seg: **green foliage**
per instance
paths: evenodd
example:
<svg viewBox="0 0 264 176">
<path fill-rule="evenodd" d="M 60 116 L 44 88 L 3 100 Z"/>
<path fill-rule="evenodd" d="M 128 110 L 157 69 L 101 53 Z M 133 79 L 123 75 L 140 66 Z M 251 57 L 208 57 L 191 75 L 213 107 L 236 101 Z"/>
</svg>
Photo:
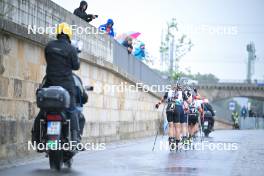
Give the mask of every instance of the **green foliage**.
<svg viewBox="0 0 264 176">
<path fill-rule="evenodd" d="M 194 75 L 193 75 L 189 73 L 188 74 L 181 71 L 176 72 L 178 71 L 173 71 L 171 75 L 171 79 L 173 80 L 177 80 L 181 78 L 182 77 L 187 77 L 191 79 L 194 79 Z"/>
<path fill-rule="evenodd" d="M 263 113 L 263 103 L 262 105 L 263 101 L 254 99 L 249 99 L 249 101 L 251 104 L 251 108 L 256 114 L 257 112 L 257 115 L 261 116 Z"/>
<path fill-rule="evenodd" d="M 215 75 L 211 74 L 204 74 L 196 73 L 198 74 L 194 75 L 194 79 L 198 81 L 200 83 L 218 83 L 219 80 Z"/>
<path fill-rule="evenodd" d="M 219 80 L 215 75 L 211 74 L 201 74 L 199 73 L 195 74 L 191 74 L 191 72 L 187 73 L 185 73 L 181 71 L 173 71 L 170 76 L 171 79 L 173 80 L 177 80 L 182 77 L 186 77 L 191 79 L 196 80 L 200 83 L 210 83 L 215 84 L 213 83 L 218 83 Z"/>
<path fill-rule="evenodd" d="M 172 71 L 171 78 L 173 80 L 177 80 L 183 76 L 185 74 L 182 72 L 178 72 L 174 71 L 173 73 Z"/>
</svg>

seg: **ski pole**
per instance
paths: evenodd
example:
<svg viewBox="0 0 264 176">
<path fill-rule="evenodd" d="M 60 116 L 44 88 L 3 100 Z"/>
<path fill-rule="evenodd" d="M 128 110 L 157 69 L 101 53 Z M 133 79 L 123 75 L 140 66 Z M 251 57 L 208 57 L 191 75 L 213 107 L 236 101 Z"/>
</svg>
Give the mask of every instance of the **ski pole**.
<svg viewBox="0 0 264 176">
<path fill-rule="evenodd" d="M 156 134 L 153 146 L 152 151 L 154 151 L 157 138 L 159 130 L 160 130 L 161 124 L 160 122 L 160 124 Z M 161 116 L 163 120 L 163 112 L 164 114 L 165 105 L 164 105 Z"/>
</svg>

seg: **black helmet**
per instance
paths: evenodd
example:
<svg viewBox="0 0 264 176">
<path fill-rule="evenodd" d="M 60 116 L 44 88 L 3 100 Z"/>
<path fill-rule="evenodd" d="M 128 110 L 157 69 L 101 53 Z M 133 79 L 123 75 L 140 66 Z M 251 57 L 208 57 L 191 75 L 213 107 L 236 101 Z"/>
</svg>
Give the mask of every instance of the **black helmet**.
<svg viewBox="0 0 264 176">
<path fill-rule="evenodd" d="M 189 90 L 185 90 L 183 93 L 183 100 L 186 100 L 184 101 L 188 100 L 188 98 L 192 96 L 191 91 Z"/>
<path fill-rule="evenodd" d="M 176 88 L 177 90 L 182 89 L 182 85 L 178 82 L 176 84 Z"/>
<path fill-rule="evenodd" d="M 207 117 L 212 117 L 212 113 L 209 111 L 205 111 L 204 116 Z"/>
<path fill-rule="evenodd" d="M 193 88 L 194 92 L 197 93 L 197 88 Z"/>
</svg>

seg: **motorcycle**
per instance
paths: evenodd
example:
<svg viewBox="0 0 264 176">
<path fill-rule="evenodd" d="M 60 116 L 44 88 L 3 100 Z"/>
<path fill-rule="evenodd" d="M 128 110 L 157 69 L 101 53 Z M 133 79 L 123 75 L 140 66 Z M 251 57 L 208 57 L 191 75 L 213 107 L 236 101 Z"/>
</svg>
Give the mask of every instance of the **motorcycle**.
<svg viewBox="0 0 264 176">
<path fill-rule="evenodd" d="M 72 139 L 77 139 L 79 135 L 77 130 L 71 130 L 70 126 L 71 126 L 70 114 L 74 109 L 69 110 L 71 97 L 68 91 L 62 87 L 58 86 L 51 86 L 47 88 L 43 88 L 45 80 L 45 76 L 42 82 L 42 86 L 37 90 L 37 106 L 40 108 L 44 115 L 40 120 L 39 129 L 40 134 L 39 139 L 40 143 L 45 147 L 39 152 L 46 152 L 49 159 L 50 168 L 52 169 L 61 170 L 63 163 L 66 167 L 70 168 L 73 161 L 72 157 L 76 154 L 78 150 L 76 149 L 77 141 L 73 141 Z M 77 53 L 80 53 L 83 47 L 83 42 L 79 40 L 72 40 L 71 44 L 76 49 Z M 90 86 L 86 86 L 83 91 L 92 91 L 94 87 Z M 80 80 L 78 84 L 82 84 Z M 79 85 L 81 87 L 83 86 Z"/>
<path fill-rule="evenodd" d="M 210 124 L 210 119 L 214 118 L 213 117 L 211 112 L 209 111 L 205 111 L 203 120 L 202 125 L 203 132 L 205 137 L 208 137 L 209 135 L 209 133 L 211 133 L 213 128 L 211 122 Z"/>
<path fill-rule="evenodd" d="M 76 149 L 77 141 L 72 141 L 72 139 L 77 139 L 78 132 L 74 130 L 72 132 L 70 129 L 71 121 L 69 118 L 68 109 L 70 105 L 70 96 L 67 90 L 59 86 L 51 86 L 47 88 L 41 88 L 37 90 L 37 105 L 44 113 L 44 118 L 40 120 L 40 143 L 45 147 L 42 151 L 46 152 L 49 159 L 49 164 L 51 169 L 61 170 L 63 164 L 70 169 L 73 161 L 72 157 L 79 151 Z M 85 87 L 86 91 L 93 90 L 93 87 Z"/>
</svg>

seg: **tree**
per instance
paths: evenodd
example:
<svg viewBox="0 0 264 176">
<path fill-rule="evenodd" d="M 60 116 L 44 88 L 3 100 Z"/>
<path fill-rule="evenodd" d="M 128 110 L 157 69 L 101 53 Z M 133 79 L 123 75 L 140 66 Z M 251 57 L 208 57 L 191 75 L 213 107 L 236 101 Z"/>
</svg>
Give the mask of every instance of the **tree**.
<svg viewBox="0 0 264 176">
<path fill-rule="evenodd" d="M 251 108 L 250 108 L 255 114 L 256 112 L 256 116 L 262 116 L 263 114 L 263 102 L 259 100 L 253 99 L 249 99 L 250 105 L 251 103 Z"/>
<path fill-rule="evenodd" d="M 211 74 L 204 74 L 196 73 L 198 74 L 194 75 L 194 79 L 198 81 L 200 83 L 208 83 L 213 84 L 218 83 L 219 80 L 215 75 Z"/>
<path fill-rule="evenodd" d="M 161 60 L 162 69 L 163 71 L 168 70 L 171 75 L 174 71 L 178 70 L 178 64 L 181 58 L 189 52 L 193 46 L 193 45 L 190 39 L 188 39 L 187 35 L 183 34 L 180 34 L 178 29 L 178 25 L 175 18 L 174 17 L 171 21 L 167 23 L 166 33 L 164 36 L 162 33 L 162 39 L 160 48 Z"/>
<path fill-rule="evenodd" d="M 191 79 L 196 80 L 200 83 L 208 83 L 213 84 L 218 83 L 219 80 L 215 75 L 211 74 L 201 74 L 199 73 L 195 74 L 191 74 L 191 72 L 187 73 L 185 73 L 181 71 L 174 71 L 170 74 L 170 78 L 173 80 L 177 80 L 181 78 L 182 77 L 186 77 Z"/>
</svg>

